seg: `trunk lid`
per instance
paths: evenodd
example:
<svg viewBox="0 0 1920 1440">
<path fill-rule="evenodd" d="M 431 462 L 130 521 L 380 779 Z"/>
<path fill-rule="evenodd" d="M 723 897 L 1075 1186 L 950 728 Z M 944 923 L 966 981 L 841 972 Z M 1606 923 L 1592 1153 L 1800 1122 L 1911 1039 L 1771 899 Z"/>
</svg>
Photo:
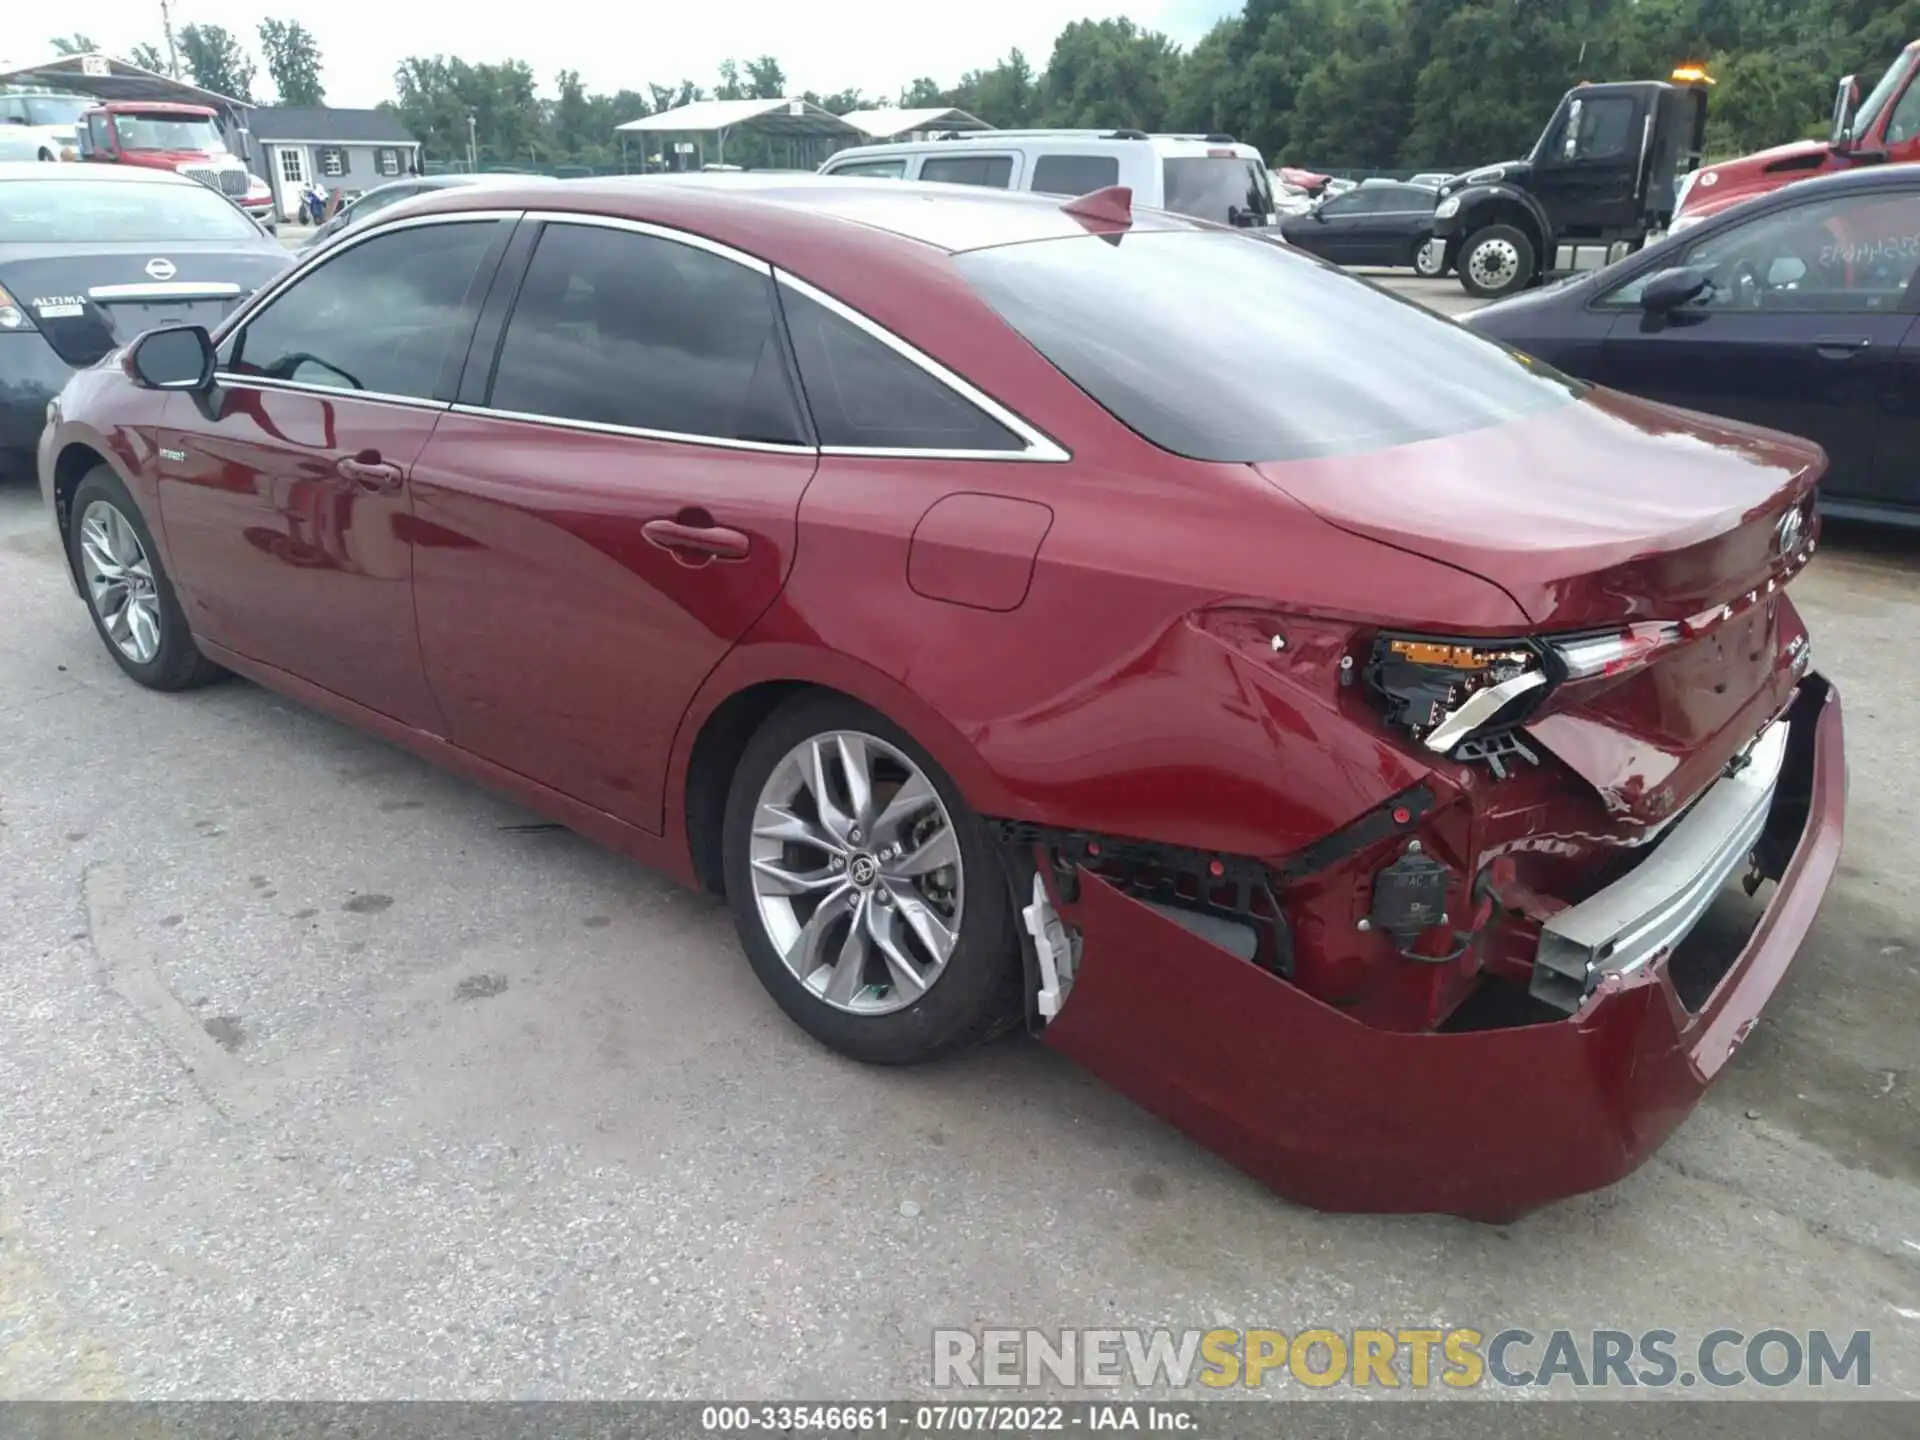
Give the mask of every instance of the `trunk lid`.
<svg viewBox="0 0 1920 1440">
<path fill-rule="evenodd" d="M 1812 494 L 1825 463 L 1819 447 L 1784 435 L 1596 390 L 1582 400 L 1512 422 L 1367 454 L 1256 465 L 1264 478 L 1338 527 L 1478 575 L 1503 588 L 1542 632 L 1571 632 L 1646 621 L 1686 619 L 1764 585 L 1781 567 L 1776 531 L 1784 515 Z"/>
<path fill-rule="evenodd" d="M 1706 786 L 1788 700 L 1807 663 L 1805 630 L 1778 588 L 1804 557 L 1801 541 L 1782 554 L 1782 525 L 1810 497 L 1825 463 L 1817 445 L 1599 390 L 1577 403 L 1505 425 L 1371 454 L 1361 468 L 1349 458 L 1257 466 L 1264 477 L 1339 527 L 1475 574 L 1503 588 L 1544 636 L 1569 636 L 1692 621 L 1693 629 L 1635 669 L 1558 688 L 1529 727 L 1530 734 L 1590 783 L 1614 815 L 1642 826 L 1662 825 Z"/>
<path fill-rule="evenodd" d="M 42 248 L 0 247 L 0 285 L 26 309 L 36 327 L 65 362 L 78 368 L 90 365 L 147 329 L 176 324 L 199 324 L 213 330 L 242 301 L 285 269 L 293 257 L 265 240 L 259 246 L 195 243 L 147 247 L 66 245 Z"/>
</svg>

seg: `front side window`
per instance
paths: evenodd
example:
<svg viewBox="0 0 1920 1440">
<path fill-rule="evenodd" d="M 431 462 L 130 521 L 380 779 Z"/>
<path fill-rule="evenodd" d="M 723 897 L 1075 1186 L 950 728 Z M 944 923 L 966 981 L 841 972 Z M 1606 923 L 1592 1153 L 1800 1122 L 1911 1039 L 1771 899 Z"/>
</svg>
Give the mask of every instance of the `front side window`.
<svg viewBox="0 0 1920 1440">
<path fill-rule="evenodd" d="M 1886 139 L 1888 144 L 1902 144 L 1920 135 L 1920 82 L 1908 87 L 1897 104 L 1889 120 Z"/>
<path fill-rule="evenodd" d="M 110 154 L 114 151 L 107 118 L 103 113 L 88 117 L 88 131 L 93 147 L 101 153 Z"/>
<path fill-rule="evenodd" d="M 771 279 L 768 273 L 674 240 L 602 226 L 552 223 L 542 234 L 513 307 L 499 353 L 489 404 L 495 410 L 703 438 L 787 444 L 806 442 L 780 345 Z"/>
<path fill-rule="evenodd" d="M 1627 152 L 1635 141 L 1634 124 L 1638 107 L 1628 96 L 1601 96 L 1594 98 L 1576 98 L 1570 104 L 1562 132 L 1561 158 L 1567 161 L 1594 161 L 1614 158 Z"/>
<path fill-rule="evenodd" d="M 1216 232 L 1135 232 L 1120 238 L 1089 236 L 1004 246 L 958 255 L 954 263 L 994 310 L 1081 389 L 1146 440 L 1173 453 L 1201 460 L 1246 463 L 1359 453 L 1492 426 L 1574 401 L 1584 388 L 1460 326 L 1268 239 Z"/>
<path fill-rule="evenodd" d="M 1676 263 L 1706 271 L 1710 285 L 1688 308 L 1719 313 L 1763 312 L 1856 313 L 1897 309 L 1920 261 L 1920 190 L 1853 195 L 1801 204 L 1759 216 L 1698 240 Z M 1608 306 L 1636 306 L 1653 271 L 1643 274 L 1603 297 Z"/>
<path fill-rule="evenodd" d="M 782 288 L 781 302 L 820 445 L 831 448 L 1011 452 L 1024 451 L 1026 442 L 926 370 L 859 326 L 789 285 Z"/>
<path fill-rule="evenodd" d="M 923 162 L 919 176 L 921 181 L 972 185 L 1005 189 L 1011 184 L 1013 161 L 1011 156 L 945 156 L 929 157 Z"/>
<path fill-rule="evenodd" d="M 0 244 L 161 243 L 258 240 L 259 229 L 229 202 L 205 186 L 189 182 L 93 180 L 38 181 L 24 178 L 0 185 Z"/>
<path fill-rule="evenodd" d="M 1085 155 L 1057 154 L 1040 156 L 1034 161 L 1031 185 L 1032 190 L 1046 194 L 1077 196 L 1119 184 L 1119 163 L 1117 157 L 1110 155 Z"/>
<path fill-rule="evenodd" d="M 448 374 L 469 341 L 486 273 L 483 268 L 501 221 L 454 222 L 403 228 L 351 247 L 301 277 L 245 323 L 232 345 L 231 358 L 223 368 L 229 373 L 381 395 L 429 399 L 450 393 Z"/>
<path fill-rule="evenodd" d="M 888 178 L 899 179 L 904 177 L 906 168 L 905 158 L 852 162 L 834 167 L 829 173 L 835 176 L 861 178 Z"/>
<path fill-rule="evenodd" d="M 1903 53 L 1894 59 L 1871 91 L 1864 97 L 1855 115 L 1852 130 L 1853 137 L 1868 135 L 1881 112 L 1890 101 L 1906 75 L 1908 62 L 1907 55 Z"/>
</svg>

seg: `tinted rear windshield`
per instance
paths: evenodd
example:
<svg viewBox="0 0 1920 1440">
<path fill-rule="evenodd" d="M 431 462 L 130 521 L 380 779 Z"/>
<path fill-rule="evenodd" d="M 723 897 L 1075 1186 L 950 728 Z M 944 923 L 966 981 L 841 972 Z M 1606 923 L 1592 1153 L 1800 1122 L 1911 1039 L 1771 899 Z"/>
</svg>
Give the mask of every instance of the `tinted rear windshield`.
<svg viewBox="0 0 1920 1440">
<path fill-rule="evenodd" d="M 1125 424 L 1160 448 L 1198 460 L 1253 463 L 1368 451 L 1489 426 L 1570 402 L 1585 388 L 1451 322 L 1267 239 L 1226 233 L 1146 232 L 1111 240 L 1093 236 L 1001 246 L 959 255 L 955 261 L 982 297 L 1053 364 Z"/>
<path fill-rule="evenodd" d="M 1163 161 L 1164 209 L 1215 222 L 1245 226 L 1264 223 L 1275 211 L 1265 166 L 1241 156 L 1171 158 Z"/>
<path fill-rule="evenodd" d="M 0 244 L 171 242 L 259 238 L 259 230 L 239 210 L 212 190 L 200 184 L 131 181 L 11 180 L 0 183 Z"/>
</svg>

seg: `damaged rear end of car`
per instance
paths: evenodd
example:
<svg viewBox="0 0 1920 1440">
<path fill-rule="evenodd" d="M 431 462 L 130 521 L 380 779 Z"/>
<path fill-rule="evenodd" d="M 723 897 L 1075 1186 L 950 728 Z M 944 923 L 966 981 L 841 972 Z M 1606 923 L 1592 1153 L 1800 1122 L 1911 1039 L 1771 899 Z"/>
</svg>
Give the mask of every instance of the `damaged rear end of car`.
<svg viewBox="0 0 1920 1440">
<path fill-rule="evenodd" d="M 1246 785 L 1312 795 L 1329 824 L 1300 844 L 1261 853 L 1101 825 L 1000 824 L 1022 897 L 1037 1028 L 1047 1041 L 1291 1198 L 1328 1210 L 1443 1211 L 1496 1222 L 1624 1177 L 1662 1143 L 1745 1039 L 1808 931 L 1838 859 L 1846 787 L 1841 711 L 1786 590 L 1817 549 L 1817 447 L 1589 390 L 1497 347 L 1462 348 L 1457 330 L 1298 261 L 1254 259 L 1255 244 L 1215 259 L 1240 270 L 1263 342 L 1187 354 L 1161 333 L 1078 340 L 1074 301 L 1100 283 L 1030 254 L 979 262 L 970 277 L 1009 322 L 1106 409 L 1160 448 L 1204 465 L 1246 465 L 1277 501 L 1372 549 L 1348 576 L 1297 587 L 1281 572 L 1193 609 L 1141 665 L 1194 678 L 1194 704 L 1248 716 L 1272 739 L 1272 769 Z M 1088 260 L 1178 306 L 1187 280 L 1149 253 L 1193 237 L 1131 236 Z M 1495 628 L 1488 605 L 1448 607 L 1437 598 L 1447 574 L 1492 586 L 1518 621 Z M 1287 264 L 1302 320 L 1269 320 L 1280 294 L 1253 310 L 1266 264 Z M 1311 528 L 1274 519 L 1275 552 L 1310 570 Z M 1736 935 L 1701 919 L 1746 891 Z M 1155 394 L 1145 378 L 1156 366 L 1190 378 Z M 1227 669 L 1186 658 L 1194 646 L 1225 656 Z"/>
</svg>

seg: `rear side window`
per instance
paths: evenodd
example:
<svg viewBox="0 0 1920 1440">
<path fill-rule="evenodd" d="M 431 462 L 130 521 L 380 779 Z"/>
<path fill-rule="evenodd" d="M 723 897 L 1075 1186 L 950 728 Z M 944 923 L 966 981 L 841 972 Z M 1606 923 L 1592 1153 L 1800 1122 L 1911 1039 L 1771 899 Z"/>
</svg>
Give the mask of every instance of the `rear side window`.
<svg viewBox="0 0 1920 1440">
<path fill-rule="evenodd" d="M 1034 161 L 1031 189 L 1042 193 L 1075 196 L 1116 185 L 1119 178 L 1118 158 L 1110 155 L 1043 155 Z"/>
<path fill-rule="evenodd" d="M 907 161 L 902 159 L 856 162 L 835 166 L 828 173 L 834 176 L 862 178 L 904 178 Z"/>
<path fill-rule="evenodd" d="M 938 379 L 877 338 L 789 285 L 781 288 L 781 299 L 818 441 L 824 447 L 895 450 L 1020 452 L 1026 448 L 1024 441 Z"/>
<path fill-rule="evenodd" d="M 599 226 L 552 223 L 541 236 L 505 329 L 489 402 L 492 408 L 529 415 L 716 439 L 795 444 L 805 440 L 782 354 L 769 274 L 704 250 L 659 237 Z"/>
<path fill-rule="evenodd" d="M 1215 232 L 1143 232 L 1119 238 L 1090 236 L 997 247 L 956 256 L 958 268 L 993 308 L 1081 389 L 1148 441 L 1168 451 L 1200 460 L 1249 463 L 1364 452 L 1498 424 L 1572 401 L 1583 388 L 1456 324 L 1263 238 Z"/>
<path fill-rule="evenodd" d="M 1011 156 L 941 156 L 924 159 L 918 179 L 922 181 L 963 184 L 1006 189 L 1011 183 L 1013 162 Z"/>
<path fill-rule="evenodd" d="M 475 221 L 404 228 L 350 247 L 294 282 L 243 327 L 227 369 L 239 375 L 421 399 L 435 398 L 463 353 L 471 335 L 485 274 L 482 267 L 499 232 L 499 221 Z"/>
<path fill-rule="evenodd" d="M 1241 225 L 1255 224 L 1274 212 L 1267 172 L 1262 164 L 1228 153 L 1224 155 L 1167 159 L 1163 164 L 1165 209 L 1214 222 Z"/>
</svg>

